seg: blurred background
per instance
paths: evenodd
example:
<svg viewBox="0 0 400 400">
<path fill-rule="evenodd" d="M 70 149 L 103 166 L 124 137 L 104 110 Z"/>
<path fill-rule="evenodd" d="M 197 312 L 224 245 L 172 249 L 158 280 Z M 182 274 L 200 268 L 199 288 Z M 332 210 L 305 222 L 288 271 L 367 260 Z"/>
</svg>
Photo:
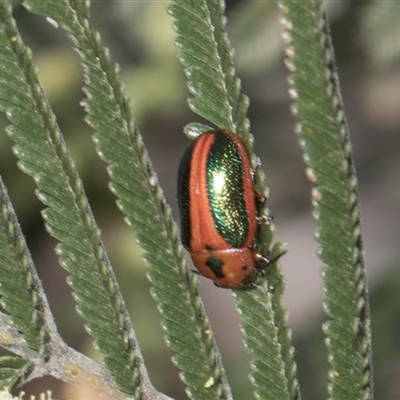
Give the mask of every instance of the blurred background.
<svg viewBox="0 0 400 400">
<path fill-rule="evenodd" d="M 355 164 L 358 174 L 367 269 L 370 285 L 374 350 L 376 399 L 400 399 L 400 343 L 398 336 L 400 325 L 400 206 L 400 40 L 399 7 L 397 2 L 362 2 L 329 2 L 328 10 L 343 96 L 354 149 Z M 251 104 L 249 114 L 251 128 L 270 192 L 269 204 L 277 230 L 276 240 L 288 243 L 288 252 L 280 261 L 287 280 L 286 305 L 290 313 L 289 324 L 292 329 L 303 399 L 325 399 L 328 367 L 321 325 L 325 318 L 322 311 L 321 264 L 316 255 L 315 228 L 310 201 L 311 184 L 304 175 L 305 166 L 294 129 L 296 121 L 290 112 L 291 101 L 288 96 L 287 71 L 284 67 L 279 13 L 274 2 L 237 1 L 227 1 L 230 40 L 236 50 L 235 59 L 238 74 Z M 82 71 L 78 58 L 64 32 L 45 18 L 30 14 L 20 5 L 15 4 L 15 17 L 26 45 L 32 49 L 39 76 L 76 163 L 130 311 L 151 379 L 157 389 L 176 399 L 187 399 L 184 389 L 163 338 L 159 313 L 149 293 L 150 287 L 140 249 L 134 242 L 134 233 L 126 226 L 109 189 L 105 164 L 97 157 L 91 137 L 92 131 L 84 122 L 84 113 L 79 103 L 84 97 L 82 90 Z M 93 25 L 100 33 L 114 60 L 120 64 L 127 97 L 131 98 L 136 120 L 167 198 L 177 220 L 176 179 L 180 158 L 190 141 L 181 132 L 188 122 L 204 122 L 187 108 L 188 91 L 173 41 L 172 18 L 165 12 L 168 2 L 92 1 Z M 62 336 L 68 344 L 94 358 L 98 356 L 75 308 L 66 279 L 67 274 L 59 265 L 54 250 L 55 242 L 45 231 L 40 212 L 42 205 L 35 196 L 33 180 L 18 169 L 10 141 L 4 131 L 7 121 L 0 115 L 0 172 L 7 186 Z M 235 398 L 249 400 L 252 389 L 247 376 L 250 371 L 247 354 L 241 342 L 240 321 L 230 291 L 217 288 L 208 280 L 199 277 L 199 288 L 210 316 Z M 79 390 L 52 379 L 40 379 L 24 387 L 25 392 L 36 395 L 50 388 L 57 399 L 80 398 Z"/>
</svg>

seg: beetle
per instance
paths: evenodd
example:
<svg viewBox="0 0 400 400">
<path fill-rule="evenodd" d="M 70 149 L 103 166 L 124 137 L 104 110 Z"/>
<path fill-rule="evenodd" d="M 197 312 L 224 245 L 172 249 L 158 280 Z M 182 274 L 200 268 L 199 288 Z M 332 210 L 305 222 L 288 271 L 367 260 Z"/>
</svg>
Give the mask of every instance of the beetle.
<svg viewBox="0 0 400 400">
<path fill-rule="evenodd" d="M 263 264 L 269 264 L 270 260 L 256 249 L 256 238 L 259 222 L 257 211 L 257 192 L 254 187 L 253 172 L 247 151 L 241 140 L 230 130 L 219 129 L 204 132 L 195 139 L 184 154 L 179 167 L 178 180 L 178 198 L 181 220 L 181 237 L 183 245 L 190 253 L 193 262 L 200 274 L 213 280 L 215 285 L 224 288 L 240 289 L 250 285 Z"/>
</svg>

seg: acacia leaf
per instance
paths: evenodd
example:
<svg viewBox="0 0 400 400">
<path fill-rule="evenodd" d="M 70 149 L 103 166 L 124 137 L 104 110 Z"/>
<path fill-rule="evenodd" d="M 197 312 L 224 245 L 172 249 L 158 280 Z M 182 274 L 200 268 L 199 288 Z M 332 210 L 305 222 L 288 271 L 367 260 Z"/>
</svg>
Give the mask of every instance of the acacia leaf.
<svg viewBox="0 0 400 400">
<path fill-rule="evenodd" d="M 320 244 L 319 257 L 325 265 L 323 271 L 324 291 L 327 298 L 323 307 L 331 320 L 324 325 L 331 366 L 329 391 L 332 399 L 353 398 L 372 399 L 372 377 L 371 338 L 368 293 L 365 270 L 356 177 L 348 128 L 345 117 L 328 25 L 320 2 L 306 1 L 300 3 L 295 1 L 280 1 L 283 13 L 282 24 L 285 28 L 284 38 L 286 43 L 287 65 L 290 71 L 291 96 L 296 100 L 294 111 L 301 121 L 297 128 L 308 166 L 307 175 L 314 184 L 313 197 L 314 215 L 318 224 L 317 239 Z"/>
</svg>

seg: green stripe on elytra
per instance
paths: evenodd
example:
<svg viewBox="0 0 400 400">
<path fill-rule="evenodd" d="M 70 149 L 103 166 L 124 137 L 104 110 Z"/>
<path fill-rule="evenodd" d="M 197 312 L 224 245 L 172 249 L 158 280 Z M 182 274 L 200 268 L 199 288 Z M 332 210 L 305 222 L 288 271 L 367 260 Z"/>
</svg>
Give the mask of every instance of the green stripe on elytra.
<svg viewBox="0 0 400 400">
<path fill-rule="evenodd" d="M 238 248 L 242 247 L 246 240 L 249 229 L 248 218 L 244 195 L 244 188 L 242 160 L 234 142 L 229 136 L 220 131 L 215 131 L 216 139 L 208 155 L 207 170 L 208 197 L 216 229 L 226 242 L 233 246 Z"/>
</svg>

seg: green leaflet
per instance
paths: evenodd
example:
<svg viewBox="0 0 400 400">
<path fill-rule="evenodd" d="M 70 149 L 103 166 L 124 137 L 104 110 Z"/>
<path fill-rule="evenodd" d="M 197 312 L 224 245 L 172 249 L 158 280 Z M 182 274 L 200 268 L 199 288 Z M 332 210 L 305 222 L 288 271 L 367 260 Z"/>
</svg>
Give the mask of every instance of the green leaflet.
<svg viewBox="0 0 400 400">
<path fill-rule="evenodd" d="M 7 130 L 15 145 L 15 153 L 20 159 L 19 166 L 34 178 L 38 188 L 38 198 L 49 207 L 42 211 L 48 231 L 63 243 L 58 248 L 60 263 L 68 269 L 72 275 L 71 281 L 75 295 L 88 327 L 97 342 L 111 372 L 115 374 L 118 386 L 128 392 L 134 392 L 140 373 L 137 372 L 140 356 L 135 350 L 134 335 L 128 315 L 103 246 L 80 181 L 53 114 L 39 85 L 35 71 L 31 63 L 31 54 L 25 47 L 11 17 L 9 8 L 1 2 L 1 14 L 3 21 L 3 29 L 1 53 L 4 58 L 4 71 L 12 70 L 14 74 L 3 81 L 0 97 L 0 109 L 5 113 L 12 124 Z M 80 302 L 85 291 L 89 291 L 91 299 L 106 299 L 97 303 L 92 302 L 85 309 L 85 301 Z M 115 369 L 111 368 L 108 359 L 118 358 L 123 365 Z M 114 347 L 102 346 L 103 339 L 113 337 Z M 24 323 L 24 330 L 28 330 L 29 324 L 24 316 L 19 323 Z M 73 280 L 75 275 L 85 275 L 85 281 Z M 108 322 L 99 324 L 98 315 L 102 316 Z"/>
<path fill-rule="evenodd" d="M 318 224 L 317 238 L 321 246 L 319 255 L 325 266 L 323 271 L 324 289 L 327 299 L 324 306 L 326 312 L 332 320 L 324 325 L 332 370 L 330 374 L 331 381 L 329 391 L 332 399 L 351 398 L 372 399 L 372 379 L 371 340 L 367 284 L 366 283 L 357 189 L 357 184 L 348 129 L 345 118 L 328 26 L 319 2 L 307 1 L 301 3 L 294 1 L 280 1 L 283 14 L 282 23 L 285 28 L 284 38 L 287 45 L 286 53 L 288 57 L 286 64 L 292 73 L 290 79 L 292 96 L 296 101 L 294 109 L 301 121 L 297 129 L 309 168 L 309 175 L 315 185 L 313 196 L 314 214 Z"/>
<path fill-rule="evenodd" d="M 248 149 L 252 149 L 252 138 L 249 138 L 249 122 L 247 118 L 248 99 L 241 91 L 241 81 L 236 77 L 233 62 L 232 51 L 225 31 L 226 20 L 224 16 L 224 5 L 222 1 L 189 1 L 175 0 L 168 10 L 175 19 L 174 27 L 177 33 L 176 43 L 180 50 L 180 60 L 185 69 L 189 89 L 193 96 L 188 102 L 192 110 L 220 128 L 225 128 L 234 131 L 242 138 Z M 286 328 L 285 313 L 282 307 L 282 291 L 278 290 L 271 294 L 264 290 L 256 292 L 260 297 L 254 302 L 256 294 L 251 291 L 247 292 L 235 291 L 238 309 L 245 321 L 243 327 L 245 344 L 254 358 L 252 379 L 256 387 L 256 394 L 262 398 L 287 399 L 299 391 L 295 376 L 295 366 L 293 360 L 293 350 L 290 344 L 290 331 Z M 270 224 L 259 229 L 263 253 L 268 254 L 274 231 L 274 225 Z M 273 269 L 274 283 L 283 288 L 283 278 L 278 267 Z M 262 192 L 266 194 L 263 174 L 258 171 L 256 175 L 256 182 L 260 187 Z M 271 355 L 273 360 L 265 362 L 265 354 Z M 259 324 L 253 329 L 253 319 L 258 320 Z M 253 165 L 256 166 L 256 157 L 252 156 Z M 267 336 L 268 340 L 259 339 Z M 257 308 L 255 304 L 263 305 Z M 267 392 L 269 397 L 263 397 Z"/>
<path fill-rule="evenodd" d="M 23 359 L 18 357 L 8 356 L 2 356 L 0 359 L 0 390 L 10 390 L 18 384 L 18 382 L 31 372 L 32 365 L 27 361 Z"/>
</svg>

